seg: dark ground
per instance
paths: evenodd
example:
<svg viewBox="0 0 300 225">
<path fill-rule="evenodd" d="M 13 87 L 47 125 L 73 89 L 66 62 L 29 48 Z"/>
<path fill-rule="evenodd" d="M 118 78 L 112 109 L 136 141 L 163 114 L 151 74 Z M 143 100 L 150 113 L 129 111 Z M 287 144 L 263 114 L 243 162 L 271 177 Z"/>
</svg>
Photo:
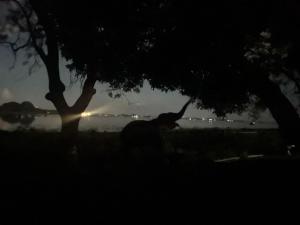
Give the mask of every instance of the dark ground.
<svg viewBox="0 0 300 225">
<path fill-rule="evenodd" d="M 120 156 L 117 133 L 107 133 L 85 132 L 80 134 L 78 145 L 79 153 L 78 158 L 65 154 L 61 147 L 63 142 L 58 133 L 47 133 L 34 131 L 24 132 L 1 132 L 0 172 L 1 178 L 0 206 L 1 210 L 0 224 L 24 223 L 29 224 L 72 224 L 76 223 L 85 224 L 199 224 L 204 221 L 217 222 L 231 222 L 241 216 L 245 219 L 263 216 L 273 218 L 282 214 L 287 208 L 292 213 L 294 209 L 298 209 L 300 163 L 298 159 L 279 155 L 281 142 L 276 130 L 263 130 L 256 134 L 242 133 L 230 130 L 202 130 L 198 131 L 181 131 L 168 134 L 166 138 L 168 144 L 163 155 L 136 156 L 125 159 Z M 213 159 L 237 155 L 246 151 L 251 154 L 265 154 L 265 158 L 255 159 L 247 159 L 229 162 L 215 163 Z M 291 202 L 298 203 L 295 207 Z"/>
</svg>

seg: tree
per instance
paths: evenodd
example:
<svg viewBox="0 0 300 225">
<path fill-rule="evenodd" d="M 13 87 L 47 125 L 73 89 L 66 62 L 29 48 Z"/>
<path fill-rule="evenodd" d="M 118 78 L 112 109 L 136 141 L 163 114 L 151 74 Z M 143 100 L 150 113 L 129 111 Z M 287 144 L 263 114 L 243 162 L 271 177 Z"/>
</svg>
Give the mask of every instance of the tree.
<svg viewBox="0 0 300 225">
<path fill-rule="evenodd" d="M 91 69 L 84 82 L 82 92 L 75 104 L 71 106 L 68 105 L 63 94 L 65 86 L 60 79 L 59 68 L 59 53 L 60 43 L 57 35 L 58 25 L 50 10 L 49 2 L 45 2 L 45 7 L 35 1 L 24 1 L 12 0 L 7 2 L 15 7 L 11 12 L 10 17 L 11 15 L 10 21 L 12 22 L 12 26 L 16 26 L 19 32 L 16 35 L 18 36 L 15 42 L 4 42 L 10 45 L 13 51 L 16 52 L 24 48 L 28 50 L 32 47 L 45 65 L 47 72 L 49 83 L 49 91 L 46 95 L 46 98 L 53 103 L 62 120 L 62 132 L 68 134 L 73 134 L 77 132 L 79 121 L 82 113 L 86 108 L 95 92 L 94 85 L 96 81 L 95 72 Z M 24 44 L 18 46 L 21 37 L 27 39 Z"/>
<path fill-rule="evenodd" d="M 109 3 L 104 3 L 100 6 L 90 3 L 75 2 L 47 1 L 42 2 L 33 0 L 28 1 L 8 0 L 6 2 L 14 6 L 10 13 L 8 18 L 12 25 L 18 28 L 16 35 L 17 39 L 11 42 L 7 36 L 2 36 L 3 44 L 8 44 L 14 53 L 24 49 L 28 52 L 28 62 L 30 57 L 39 57 L 46 67 L 49 80 L 49 91 L 46 95 L 46 99 L 52 102 L 61 118 L 62 122 L 62 132 L 74 139 L 74 135 L 77 131 L 82 112 L 84 112 L 95 92 L 94 85 L 97 79 L 103 82 L 109 81 L 113 88 L 121 88 L 128 90 L 142 84 L 142 79 L 135 76 L 131 76 L 134 80 L 130 80 L 130 75 L 126 72 L 126 68 L 122 66 L 135 48 L 134 32 L 128 32 L 134 26 L 126 10 L 128 2 L 117 1 Z M 75 104 L 71 106 L 68 105 L 63 94 L 65 87 L 60 79 L 59 68 L 59 54 L 71 62 L 67 67 L 76 74 L 75 75 L 84 81 L 82 92 Z M 120 36 L 124 37 L 120 42 L 119 38 Z M 24 41 L 21 45 L 18 43 Z"/>
<path fill-rule="evenodd" d="M 240 112 L 247 108 L 255 95 L 266 105 L 279 125 L 280 131 L 287 145 L 295 145 L 299 148 L 299 140 L 297 136 L 300 128 L 300 119 L 295 107 L 282 92 L 279 86 L 272 77 L 287 77 L 291 83 L 295 84 L 295 93 L 299 92 L 299 25 L 300 19 L 295 10 L 300 7 L 296 1 L 281 1 L 271 4 L 267 2 L 242 0 L 215 4 L 214 2 L 206 1 L 199 3 L 171 1 L 145 1 L 139 10 L 143 13 L 145 25 L 143 53 L 140 57 L 138 67 L 144 74 L 144 78 L 149 80 L 152 87 L 167 90 L 179 89 L 181 93 L 198 98 L 199 107 L 214 109 L 216 114 L 223 116 L 227 113 Z"/>
</svg>

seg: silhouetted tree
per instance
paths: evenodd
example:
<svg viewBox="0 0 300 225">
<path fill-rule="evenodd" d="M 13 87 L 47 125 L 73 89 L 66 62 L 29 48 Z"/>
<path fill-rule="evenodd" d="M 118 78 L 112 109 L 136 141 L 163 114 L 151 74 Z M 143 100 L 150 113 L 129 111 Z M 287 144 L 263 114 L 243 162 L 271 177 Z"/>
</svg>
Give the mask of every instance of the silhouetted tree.
<svg viewBox="0 0 300 225">
<path fill-rule="evenodd" d="M 82 112 L 84 112 L 95 92 L 94 85 L 97 80 L 108 81 L 115 83 L 114 87 L 120 87 L 121 80 L 114 80 L 108 74 L 108 72 L 116 74 L 121 71 L 125 72 L 117 76 L 121 78 L 128 90 L 138 84 L 143 84 L 141 78 L 130 81 L 128 74 L 122 65 L 123 62 L 130 53 L 132 47 L 135 42 L 131 35 L 130 27 L 134 26 L 126 9 L 131 10 L 127 7 L 128 2 L 117 1 L 103 4 L 96 7 L 94 3 L 71 2 L 65 1 L 42 1 L 28 0 L 23 1 L 13 0 L 6 0 L 5 2 L 11 5 L 11 9 L 7 19 L 15 29 L 13 35 L 1 34 L 2 44 L 7 44 L 15 53 L 26 48 L 27 58 L 23 64 L 27 65 L 30 58 L 35 56 L 35 63 L 38 63 L 38 56 L 46 67 L 49 83 L 49 91 L 46 95 L 46 99 L 52 102 L 61 118 L 62 122 L 62 131 L 73 140 L 77 131 Z M 80 78 L 84 82 L 81 94 L 73 106 L 68 105 L 63 95 L 65 87 L 60 78 L 59 67 L 59 54 L 72 62 L 67 66 L 71 71 L 75 71 L 75 75 Z"/>
<path fill-rule="evenodd" d="M 58 35 L 59 26 L 53 13 L 50 1 L 46 1 L 42 4 L 37 1 L 26 1 L 10 0 L 12 1 L 5 1 L 13 6 L 11 11 L 9 20 L 18 32 L 13 36 L 17 36 L 16 41 L 12 42 L 7 42 L 11 47 L 14 52 L 16 52 L 26 47 L 30 54 L 29 58 L 33 55 L 30 51 L 31 48 L 35 49 L 34 54 L 38 55 L 44 64 L 46 68 L 49 81 L 49 91 L 46 95 L 46 98 L 53 103 L 62 120 L 62 133 L 76 133 L 78 128 L 81 113 L 85 110 L 95 92 L 93 87 L 96 81 L 95 72 L 91 70 L 85 79 L 81 95 L 72 107 L 68 105 L 63 95 L 65 87 L 60 78 L 59 69 L 59 51 L 61 43 L 59 42 Z M 25 43 L 19 46 L 20 39 L 26 39 Z M 6 39 L 10 37 L 2 37 Z"/>
<path fill-rule="evenodd" d="M 219 3 L 205 1 L 197 4 L 189 2 L 163 1 L 157 8 L 149 7 L 152 1 L 148 1 L 147 9 L 153 17 L 148 28 L 145 39 L 148 40 L 146 53 L 141 65 L 144 69 L 145 77 L 153 87 L 168 90 L 178 89 L 184 94 L 199 98 L 199 107 L 214 109 L 215 113 L 222 116 L 228 113 L 241 112 L 248 107 L 253 95 L 257 96 L 269 109 L 279 126 L 281 132 L 287 144 L 295 144 L 299 147 L 298 135 L 300 127 L 300 120 L 296 108 L 283 93 L 275 80 L 279 77 L 287 77 L 290 83 L 294 83 L 296 92 L 299 91 L 299 17 L 295 9 L 299 9 L 299 4 L 295 1 L 280 1 L 271 4 L 266 1 L 251 1 L 245 0 Z"/>
</svg>

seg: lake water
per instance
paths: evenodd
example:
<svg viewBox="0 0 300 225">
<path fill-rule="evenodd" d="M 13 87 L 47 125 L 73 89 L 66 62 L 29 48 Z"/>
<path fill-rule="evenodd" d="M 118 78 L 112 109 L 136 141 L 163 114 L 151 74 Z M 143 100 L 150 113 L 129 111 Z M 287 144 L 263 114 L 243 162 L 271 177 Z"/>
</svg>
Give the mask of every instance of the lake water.
<svg viewBox="0 0 300 225">
<path fill-rule="evenodd" d="M 204 119 L 206 120 L 191 118 L 185 118 L 177 121 L 179 125 L 183 128 L 189 129 L 214 128 L 223 128 L 239 129 L 243 128 L 252 129 L 277 128 L 278 126 L 275 122 L 271 122 L 257 121 L 254 125 L 250 125 L 250 121 L 220 121 L 212 119 Z M 94 116 L 90 117 L 85 117 L 81 119 L 80 123 L 79 130 L 91 130 L 113 132 L 121 131 L 124 126 L 131 121 L 138 119 L 149 120 L 153 118 L 146 117 L 148 118 L 116 117 Z M 58 115 L 51 115 L 47 116 L 41 116 L 35 117 L 35 120 L 26 128 L 34 128 L 36 129 L 58 131 L 61 123 Z M 7 130 L 11 131 L 17 129 L 21 125 L 17 123 L 11 124 L 0 119 L 0 130 Z"/>
</svg>

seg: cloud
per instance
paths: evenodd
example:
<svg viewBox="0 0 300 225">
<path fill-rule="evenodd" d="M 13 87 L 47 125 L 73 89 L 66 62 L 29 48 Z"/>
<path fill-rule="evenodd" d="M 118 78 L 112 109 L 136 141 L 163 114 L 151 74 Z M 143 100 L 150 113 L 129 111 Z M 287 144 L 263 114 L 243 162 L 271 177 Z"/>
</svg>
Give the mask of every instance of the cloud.
<svg viewBox="0 0 300 225">
<path fill-rule="evenodd" d="M 14 97 L 14 96 L 11 91 L 7 88 L 3 88 L 5 89 L 1 90 L 0 95 L 0 99 L 3 101 L 8 101 L 13 99 Z"/>
</svg>

